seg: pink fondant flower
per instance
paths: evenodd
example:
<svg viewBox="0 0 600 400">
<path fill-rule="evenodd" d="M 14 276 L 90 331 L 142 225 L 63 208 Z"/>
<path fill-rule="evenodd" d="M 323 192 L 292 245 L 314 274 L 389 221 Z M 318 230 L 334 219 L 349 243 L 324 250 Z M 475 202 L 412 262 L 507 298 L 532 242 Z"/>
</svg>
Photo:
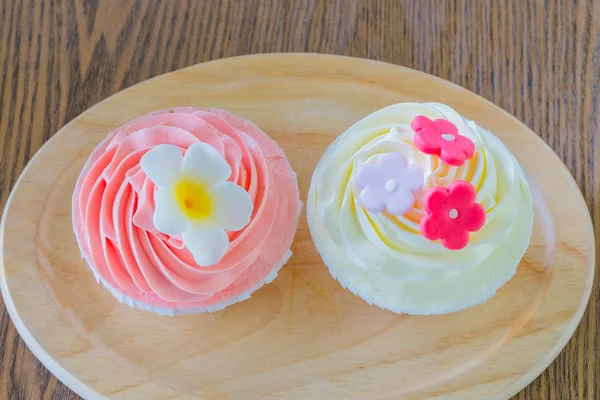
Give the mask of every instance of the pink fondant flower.
<svg viewBox="0 0 600 400">
<path fill-rule="evenodd" d="M 475 203 L 476 194 L 475 189 L 469 182 L 458 181 L 451 184 L 449 188 L 435 187 L 426 192 L 422 200 L 423 206 L 426 214 L 421 220 L 420 224 L 422 236 L 430 240 L 437 240 L 441 239 L 443 246 L 451 250 L 460 250 L 468 244 L 470 232 L 475 232 L 482 228 L 486 219 L 486 212 L 482 205 Z"/>
<path fill-rule="evenodd" d="M 453 166 L 461 166 L 468 159 L 473 157 L 475 149 L 474 143 L 468 138 L 459 134 L 456 126 L 449 121 L 441 119 L 433 121 L 424 116 L 417 116 L 412 120 L 411 127 L 415 132 L 413 143 L 419 150 L 426 154 L 437 155 L 446 163 Z"/>
<path fill-rule="evenodd" d="M 375 164 L 365 164 L 358 171 L 355 184 L 356 188 L 361 191 L 358 198 L 359 203 L 367 210 L 373 212 L 380 212 L 385 210 L 392 214 L 401 215 L 409 211 L 414 205 L 414 193 L 423 187 L 424 178 L 423 171 L 417 166 L 408 166 L 405 157 L 399 153 L 385 153 L 378 157 Z"/>
</svg>

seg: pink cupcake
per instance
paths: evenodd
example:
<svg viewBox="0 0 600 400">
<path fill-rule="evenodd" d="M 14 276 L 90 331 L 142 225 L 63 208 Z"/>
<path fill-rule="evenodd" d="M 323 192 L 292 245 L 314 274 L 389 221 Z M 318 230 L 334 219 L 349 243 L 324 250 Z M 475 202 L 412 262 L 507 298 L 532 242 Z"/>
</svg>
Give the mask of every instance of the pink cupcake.
<svg viewBox="0 0 600 400">
<path fill-rule="evenodd" d="M 139 118 L 113 131 L 93 151 L 78 178 L 73 196 L 73 222 L 75 234 L 83 256 L 97 279 L 121 302 L 162 315 L 171 315 L 215 311 L 248 298 L 256 290 L 273 279 L 291 255 L 290 246 L 295 233 L 301 206 L 296 178 L 282 150 L 264 132 L 248 121 L 222 110 L 186 107 L 179 107 L 172 110 L 158 111 Z"/>
</svg>

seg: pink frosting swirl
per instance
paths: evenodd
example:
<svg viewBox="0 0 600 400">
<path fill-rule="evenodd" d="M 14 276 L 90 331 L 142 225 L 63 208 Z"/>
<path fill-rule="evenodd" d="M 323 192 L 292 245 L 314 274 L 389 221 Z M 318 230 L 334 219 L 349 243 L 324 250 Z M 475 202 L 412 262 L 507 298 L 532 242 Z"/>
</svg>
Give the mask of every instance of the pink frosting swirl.
<svg viewBox="0 0 600 400">
<path fill-rule="evenodd" d="M 291 254 L 289 248 L 295 232 L 301 206 L 296 178 L 282 150 L 261 130 L 249 122 L 223 110 L 185 107 L 148 114 L 113 131 L 93 151 L 78 178 L 73 196 L 73 221 L 75 234 L 83 256 L 97 277 L 118 299 L 131 305 L 165 314 L 212 311 L 249 297 L 250 293 L 272 279 Z M 148 150 L 160 144 L 174 144 L 185 150 L 192 144 L 200 141 L 210 144 L 222 154 L 233 171 L 229 180 L 246 189 L 254 203 L 254 210 L 249 224 L 242 231 L 228 232 L 230 244 L 226 254 L 218 263 L 208 267 L 200 267 L 195 263 L 192 255 L 183 245 L 180 235 L 168 235 L 158 232 L 152 222 L 155 186 L 140 167 L 140 159 Z"/>
</svg>

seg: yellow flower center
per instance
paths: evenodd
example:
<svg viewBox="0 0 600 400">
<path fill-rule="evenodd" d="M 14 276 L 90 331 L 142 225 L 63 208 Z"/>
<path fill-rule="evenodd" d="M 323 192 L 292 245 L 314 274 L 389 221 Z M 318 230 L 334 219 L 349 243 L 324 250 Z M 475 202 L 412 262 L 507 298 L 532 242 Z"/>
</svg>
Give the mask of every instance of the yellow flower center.
<svg viewBox="0 0 600 400">
<path fill-rule="evenodd" d="M 175 196 L 180 206 L 186 215 L 191 219 L 202 219 L 211 215 L 213 208 L 213 202 L 206 189 L 206 186 L 198 182 L 183 178 L 175 185 Z"/>
</svg>

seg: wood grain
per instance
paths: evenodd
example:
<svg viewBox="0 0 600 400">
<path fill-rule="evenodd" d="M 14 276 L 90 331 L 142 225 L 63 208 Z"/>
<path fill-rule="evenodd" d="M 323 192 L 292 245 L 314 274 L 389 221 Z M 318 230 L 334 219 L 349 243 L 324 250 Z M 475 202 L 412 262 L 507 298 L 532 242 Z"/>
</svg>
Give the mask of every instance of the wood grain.
<svg viewBox="0 0 600 400">
<path fill-rule="evenodd" d="M 422 70 L 459 84 L 487 98 L 521 119 L 547 142 L 563 160 L 581 188 L 595 223 L 600 217 L 600 150 L 598 132 L 600 121 L 600 2 L 596 0 L 505 0 L 324 1 L 120 1 L 0 0 L 0 200 L 3 205 L 20 172 L 37 149 L 57 130 L 87 108 L 119 90 L 156 75 L 210 59 L 260 52 L 289 51 L 311 51 L 378 59 Z M 600 292 L 596 283 L 587 311 L 573 339 L 545 373 L 515 398 L 526 399 L 596 399 L 600 394 Z M 46 371 L 24 345 L 4 312 L 0 318 L 0 399 L 73 399 L 77 398 Z"/>
</svg>

